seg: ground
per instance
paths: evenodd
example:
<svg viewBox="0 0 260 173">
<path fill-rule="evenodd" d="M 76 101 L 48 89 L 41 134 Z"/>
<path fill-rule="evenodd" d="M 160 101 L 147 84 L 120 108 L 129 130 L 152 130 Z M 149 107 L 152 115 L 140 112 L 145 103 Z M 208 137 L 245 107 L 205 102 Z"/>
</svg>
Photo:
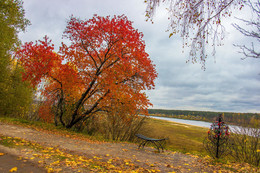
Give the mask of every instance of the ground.
<svg viewBox="0 0 260 173">
<path fill-rule="evenodd" d="M 2 173 L 6 173 L 10 171 L 8 170 L 13 170 L 13 171 L 17 170 L 18 171 L 19 169 L 19 173 L 43 173 L 47 171 L 44 168 L 40 167 L 35 163 L 29 161 L 25 159 L 23 159 L 17 156 L 18 154 L 19 156 L 19 152 L 14 149 L 13 149 L 6 147 L 0 145 L 0 153 L 2 153 L 2 155 L 0 157 L 0 172 Z M 13 155 L 11 154 L 9 153 L 13 153 Z"/>
<path fill-rule="evenodd" d="M 212 172 L 223 169 L 219 166 L 209 165 L 204 159 L 197 156 L 175 152 L 167 151 L 160 153 L 156 152 L 156 149 L 150 147 L 146 147 L 143 149 L 138 149 L 137 144 L 125 143 L 116 143 L 92 141 L 86 138 L 77 138 L 79 137 L 63 134 L 59 134 L 52 132 L 3 123 L 0 122 L 0 137 L 2 136 L 1 140 L 12 140 L 16 146 L 11 148 L 0 145 L 0 168 L 0 172 L 6 172 L 12 168 L 16 168 L 21 172 L 37 172 L 121 172 L 119 171 L 130 172 L 134 170 L 137 172 Z"/>
</svg>

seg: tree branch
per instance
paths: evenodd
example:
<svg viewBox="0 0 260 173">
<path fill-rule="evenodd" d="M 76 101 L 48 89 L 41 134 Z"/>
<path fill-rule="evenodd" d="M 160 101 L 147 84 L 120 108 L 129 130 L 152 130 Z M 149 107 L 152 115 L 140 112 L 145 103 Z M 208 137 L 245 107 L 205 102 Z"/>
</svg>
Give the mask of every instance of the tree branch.
<svg viewBox="0 0 260 173">
<path fill-rule="evenodd" d="M 82 45 L 84 49 L 85 49 L 87 53 L 93 61 L 96 68 L 98 68 L 97 64 L 94 58 L 88 50 L 86 46 L 84 44 L 83 40 L 81 40 Z"/>
</svg>

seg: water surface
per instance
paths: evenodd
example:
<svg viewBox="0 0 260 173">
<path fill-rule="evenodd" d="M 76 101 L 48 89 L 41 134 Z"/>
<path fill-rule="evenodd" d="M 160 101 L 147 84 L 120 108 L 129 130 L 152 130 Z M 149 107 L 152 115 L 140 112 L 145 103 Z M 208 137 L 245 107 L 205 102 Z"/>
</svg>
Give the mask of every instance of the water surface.
<svg viewBox="0 0 260 173">
<path fill-rule="evenodd" d="M 166 120 L 168 121 L 180 123 L 185 124 L 197 126 L 202 127 L 210 128 L 210 125 L 213 123 L 202 121 L 191 120 L 181 119 L 174 118 L 162 117 L 155 116 L 151 116 L 149 117 L 162 120 Z"/>
</svg>

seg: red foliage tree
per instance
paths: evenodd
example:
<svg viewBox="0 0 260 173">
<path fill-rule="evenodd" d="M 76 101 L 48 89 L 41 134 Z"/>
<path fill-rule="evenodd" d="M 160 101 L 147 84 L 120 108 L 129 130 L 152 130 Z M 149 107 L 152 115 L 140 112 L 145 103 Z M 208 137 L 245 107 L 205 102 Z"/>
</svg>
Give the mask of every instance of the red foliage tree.
<svg viewBox="0 0 260 173">
<path fill-rule="evenodd" d="M 95 15 L 92 19 L 85 21 L 71 16 L 63 36 L 71 41 L 69 47 L 63 43 L 58 53 L 54 53 L 54 47 L 46 36 L 44 41 L 25 43 L 22 48 L 16 53 L 25 68 L 24 79 L 31 81 L 32 85 L 35 86 L 44 80 L 45 87 L 42 93 L 49 102 L 49 108 L 54 108 L 54 118 L 57 125 L 58 120 L 63 125 L 70 128 L 80 121 L 84 121 L 97 112 L 105 109 L 109 106 L 110 100 L 115 98 L 124 101 L 127 96 L 132 101 L 133 111 L 139 110 L 146 111 L 148 106 L 151 104 L 143 91 L 154 88 L 154 81 L 157 76 L 155 66 L 149 58 L 149 56 L 145 51 L 145 42 L 142 40 L 143 34 L 132 27 L 132 22 L 128 20 L 126 16 L 102 17 Z"/>
</svg>

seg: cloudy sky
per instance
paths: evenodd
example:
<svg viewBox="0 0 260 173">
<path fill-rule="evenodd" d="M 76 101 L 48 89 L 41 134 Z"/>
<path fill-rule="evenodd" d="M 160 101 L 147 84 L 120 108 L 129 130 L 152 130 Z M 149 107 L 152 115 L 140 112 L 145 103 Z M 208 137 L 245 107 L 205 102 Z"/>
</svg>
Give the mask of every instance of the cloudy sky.
<svg viewBox="0 0 260 173">
<path fill-rule="evenodd" d="M 234 43 L 246 43 L 250 44 L 250 40 L 244 37 L 231 26 L 231 22 L 236 20 L 231 18 L 226 21 L 226 35 L 223 47 L 217 47 L 217 53 L 215 57 L 209 57 L 206 66 L 206 71 L 202 70 L 200 64 L 186 63 L 188 51 L 182 49 L 182 40 L 178 35 L 174 35 L 169 40 L 169 33 L 165 32 L 168 26 L 167 13 L 163 7 L 159 9 L 154 19 L 154 24 L 145 21 L 145 11 L 146 7 L 142 0 L 24 0 L 24 8 L 26 12 L 26 16 L 31 22 L 31 26 L 28 27 L 26 32 L 20 34 L 20 39 L 24 42 L 41 39 L 46 35 L 52 39 L 57 49 L 62 41 L 62 34 L 66 26 L 66 22 L 72 14 L 83 19 L 87 19 L 92 18 L 94 14 L 102 16 L 112 15 L 120 15 L 125 14 L 129 20 L 134 21 L 133 26 L 141 32 L 143 32 L 146 45 L 146 50 L 155 64 L 158 73 L 158 77 L 155 90 L 149 91 L 147 93 L 152 103 L 154 108 L 192 110 L 216 111 L 227 112 L 260 112 L 260 60 L 252 59 L 241 60 L 242 54 L 237 53 L 238 49 L 233 46 Z"/>
</svg>

